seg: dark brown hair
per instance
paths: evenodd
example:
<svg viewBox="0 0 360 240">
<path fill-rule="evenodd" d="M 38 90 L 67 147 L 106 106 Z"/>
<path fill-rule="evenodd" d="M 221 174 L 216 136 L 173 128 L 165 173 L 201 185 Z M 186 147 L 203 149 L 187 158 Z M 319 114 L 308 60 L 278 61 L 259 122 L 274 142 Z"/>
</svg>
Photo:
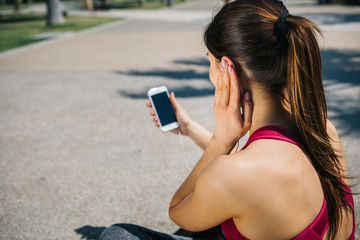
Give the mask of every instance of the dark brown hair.
<svg viewBox="0 0 360 240">
<path fill-rule="evenodd" d="M 253 75 L 253 80 L 262 86 L 270 93 L 279 95 L 288 106 L 300 136 L 307 149 L 308 156 L 319 176 L 328 207 L 329 229 L 329 238 L 334 240 L 342 219 L 341 207 L 343 202 L 347 210 L 351 211 L 350 205 L 345 196 L 348 192 L 345 188 L 346 184 L 338 179 L 347 177 L 342 174 L 341 164 L 335 151 L 332 147 L 330 138 L 326 132 L 327 108 L 322 79 L 322 72 L 320 52 L 315 33 L 320 33 L 319 28 L 312 22 L 305 18 L 297 16 L 288 16 L 284 22 L 286 30 L 277 28 L 279 15 L 288 11 L 281 1 L 273 0 L 238 0 L 225 5 L 215 16 L 205 31 L 204 40 L 209 51 L 219 60 L 224 56 L 231 58 L 234 62 L 238 75 L 241 71 L 241 66 L 245 66 Z"/>
</svg>

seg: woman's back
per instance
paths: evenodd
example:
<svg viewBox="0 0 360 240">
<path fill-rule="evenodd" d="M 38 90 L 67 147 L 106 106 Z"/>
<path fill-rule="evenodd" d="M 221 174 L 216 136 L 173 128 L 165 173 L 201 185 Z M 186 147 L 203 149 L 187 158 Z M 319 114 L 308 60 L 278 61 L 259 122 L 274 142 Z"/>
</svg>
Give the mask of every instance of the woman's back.
<svg viewBox="0 0 360 240">
<path fill-rule="evenodd" d="M 248 211 L 240 211 L 238 216 L 223 224 L 223 230 L 228 239 L 290 239 L 303 234 L 300 239 L 309 239 L 309 235 L 305 238 L 304 235 L 315 229 L 316 234 L 311 233 L 312 239 L 322 239 L 314 237 L 317 235 L 326 236 L 327 222 L 327 208 L 320 180 L 305 151 L 298 137 L 288 130 L 278 127 L 265 127 L 254 132 L 243 150 L 232 156 L 229 162 L 231 168 L 238 172 L 238 179 L 234 179 L 230 184 L 234 184 L 233 189 L 238 188 L 242 194 L 238 195 L 240 201 Z M 346 240 L 350 235 L 352 230 L 352 216 L 347 216 L 342 224 L 337 236 L 344 235 Z M 233 229 L 234 225 L 238 232 Z"/>
</svg>

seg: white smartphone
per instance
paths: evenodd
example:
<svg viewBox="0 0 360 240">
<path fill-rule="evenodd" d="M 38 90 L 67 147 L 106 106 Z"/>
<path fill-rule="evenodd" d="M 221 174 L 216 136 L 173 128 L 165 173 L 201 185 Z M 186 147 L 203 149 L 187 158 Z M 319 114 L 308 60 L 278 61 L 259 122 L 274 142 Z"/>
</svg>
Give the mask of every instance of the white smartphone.
<svg viewBox="0 0 360 240">
<path fill-rule="evenodd" d="M 158 86 L 160 87 L 155 87 L 150 89 L 148 92 L 148 96 L 154 110 L 159 120 L 160 126 L 161 131 L 165 132 L 179 127 L 179 125 L 176 119 L 174 111 L 172 105 L 170 101 L 168 90 L 166 86 Z"/>
</svg>

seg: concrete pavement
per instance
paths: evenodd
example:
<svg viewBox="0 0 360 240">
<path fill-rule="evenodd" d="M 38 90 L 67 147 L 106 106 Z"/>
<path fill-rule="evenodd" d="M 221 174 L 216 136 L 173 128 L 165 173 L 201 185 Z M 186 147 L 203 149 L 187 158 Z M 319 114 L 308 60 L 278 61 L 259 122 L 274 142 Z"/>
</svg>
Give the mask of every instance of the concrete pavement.
<svg viewBox="0 0 360 240">
<path fill-rule="evenodd" d="M 200 157 L 201 151 L 185 138 L 183 152 L 176 135 L 163 134 L 153 126 L 145 105 L 147 88 L 159 85 L 166 85 L 175 92 L 180 101 L 194 119 L 213 130 L 212 100 L 213 88 L 208 80 L 206 50 L 202 42 L 202 32 L 212 15 L 212 11 L 222 4 L 214 0 L 200 0 L 185 3 L 174 8 L 151 11 L 111 11 L 94 13 L 105 16 L 123 16 L 127 19 L 101 27 L 0 55 L 0 235 L 3 239 L 95 239 L 105 226 L 118 222 L 129 222 L 168 232 L 176 229 L 167 216 L 167 208 L 173 192 L 187 174 L 183 159 L 187 159 L 191 165 Z M 324 67 L 324 79 L 329 108 L 329 115 L 338 129 L 347 157 L 347 164 L 351 174 L 360 174 L 359 154 L 360 136 L 360 40 L 360 7 L 318 6 L 311 1 L 285 1 L 291 13 L 307 16 L 317 22 L 325 32 L 321 42 Z M 357 236 L 359 237 L 360 221 L 357 217 Z M 69 10 L 69 14 L 89 14 Z M 359 197 L 355 197 L 359 216 Z"/>
</svg>

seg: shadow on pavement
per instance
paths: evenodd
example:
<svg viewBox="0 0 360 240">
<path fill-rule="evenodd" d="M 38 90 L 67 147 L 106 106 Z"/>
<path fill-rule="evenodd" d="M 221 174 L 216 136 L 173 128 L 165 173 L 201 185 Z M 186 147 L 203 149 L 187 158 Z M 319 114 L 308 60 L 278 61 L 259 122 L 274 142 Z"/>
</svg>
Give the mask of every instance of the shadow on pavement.
<svg viewBox="0 0 360 240">
<path fill-rule="evenodd" d="M 198 72 L 192 69 L 186 70 L 167 70 L 155 69 L 157 70 L 145 71 L 139 71 L 133 70 L 135 71 L 124 72 L 116 71 L 116 73 L 121 74 L 123 74 L 131 76 L 155 76 L 164 77 L 169 79 L 182 80 L 203 79 L 208 79 L 208 73 L 200 72 Z"/>
<path fill-rule="evenodd" d="M 315 24 L 321 25 L 325 25 L 342 24 L 354 22 L 360 22 L 360 15 L 358 14 L 339 14 L 321 13 L 309 13 L 305 14 L 300 15 L 307 18 L 308 18 L 313 21 L 317 23 Z"/>
<path fill-rule="evenodd" d="M 292 7 L 310 7 L 319 6 L 315 1 L 311 2 L 307 1 L 308 2 L 298 1 L 289 1 L 285 4 L 289 10 Z"/>
<path fill-rule="evenodd" d="M 357 51 L 350 51 L 328 50 L 324 50 L 320 52 L 322 56 L 323 74 L 323 78 L 327 80 L 331 79 L 342 83 L 349 83 L 355 86 L 360 86 L 360 51 L 356 52 Z"/>
<path fill-rule="evenodd" d="M 98 239 L 101 234 L 106 228 L 104 227 L 94 227 L 87 225 L 80 228 L 74 230 L 76 233 L 82 235 L 81 238 L 82 239 L 90 240 L 94 240 Z"/>
<path fill-rule="evenodd" d="M 209 67 L 210 65 L 208 59 L 204 58 L 194 58 L 196 59 L 189 60 L 185 59 L 181 60 L 176 60 L 172 62 L 179 64 L 194 65 Z"/>
<path fill-rule="evenodd" d="M 169 91 L 174 92 L 176 96 L 176 97 L 183 98 L 200 97 L 209 96 L 214 94 L 214 88 L 208 87 L 210 88 L 202 88 L 200 89 L 189 86 L 184 86 L 186 87 L 177 87 L 169 89 Z M 119 90 L 118 93 L 123 96 L 130 98 L 137 99 L 147 99 L 147 92 L 143 91 L 144 92 L 133 93 L 122 90 Z"/>
<path fill-rule="evenodd" d="M 147 71 L 137 71 L 135 70 L 126 72 L 116 71 L 117 74 L 139 77 L 159 77 L 166 78 L 170 80 L 183 81 L 183 86 L 179 87 L 172 87 L 169 91 L 175 92 L 176 96 L 182 98 L 200 97 L 212 95 L 214 94 L 214 87 L 210 84 L 209 75 L 208 71 L 209 63 L 208 59 L 202 57 L 189 60 L 190 59 L 181 59 L 173 61 L 174 64 L 188 65 L 190 69 L 178 70 L 162 70 L 158 69 Z M 138 99 L 147 99 L 147 90 L 142 90 L 138 92 L 131 92 L 124 90 L 118 90 L 118 94 L 129 98 Z M 194 80 L 204 80 L 208 82 L 208 86 L 202 87 L 197 88 L 192 86 L 186 85 L 186 82 Z M 204 70 L 195 69 L 191 69 L 191 66 L 200 67 L 204 67 Z"/>
<path fill-rule="evenodd" d="M 323 50 L 322 53 L 324 86 L 326 90 L 328 107 L 329 111 L 336 113 L 331 119 L 339 121 L 343 130 L 343 134 L 360 134 L 360 125 L 359 121 L 360 117 L 360 51 L 351 51 L 327 50 Z"/>
<path fill-rule="evenodd" d="M 119 71 L 115 71 L 115 73 L 120 74 L 131 76 L 142 76 L 157 77 L 155 76 L 164 77 L 169 79 L 180 80 L 185 80 L 202 79 L 208 81 L 209 81 L 209 75 L 207 69 L 206 71 L 202 71 L 200 72 L 194 69 L 176 70 L 171 70 L 153 69 L 155 70 L 146 71 L 142 71 L 134 70 L 126 72 Z M 191 60 L 185 59 L 181 59 L 173 61 L 174 64 L 189 65 L 197 66 L 209 67 L 209 63 L 207 59 L 205 58 L 197 58 Z"/>
</svg>

